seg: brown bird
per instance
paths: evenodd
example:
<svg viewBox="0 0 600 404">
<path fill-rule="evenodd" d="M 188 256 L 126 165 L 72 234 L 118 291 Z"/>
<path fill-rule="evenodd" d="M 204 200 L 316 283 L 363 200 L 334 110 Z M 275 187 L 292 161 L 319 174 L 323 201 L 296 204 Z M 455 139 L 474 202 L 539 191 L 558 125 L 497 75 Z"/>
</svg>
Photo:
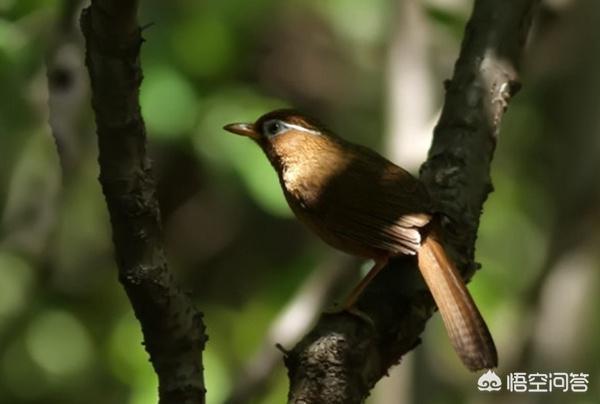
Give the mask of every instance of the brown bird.
<svg viewBox="0 0 600 404">
<path fill-rule="evenodd" d="M 254 123 L 237 123 L 226 125 L 224 130 L 251 138 L 260 146 L 277 172 L 286 200 L 298 219 L 333 247 L 352 255 L 373 259 L 376 264 L 349 296 L 344 308 L 351 308 L 362 291 L 392 257 L 400 255 L 416 255 L 419 269 L 438 307 L 452 344 L 464 364 L 471 370 L 497 367 L 497 355 L 495 345 L 488 329 L 454 264 L 448 257 L 435 230 L 435 221 L 431 211 L 431 200 L 422 183 L 404 170 L 368 148 L 348 142 L 321 127 L 317 122 L 293 110 L 283 109 L 265 114 Z"/>
</svg>

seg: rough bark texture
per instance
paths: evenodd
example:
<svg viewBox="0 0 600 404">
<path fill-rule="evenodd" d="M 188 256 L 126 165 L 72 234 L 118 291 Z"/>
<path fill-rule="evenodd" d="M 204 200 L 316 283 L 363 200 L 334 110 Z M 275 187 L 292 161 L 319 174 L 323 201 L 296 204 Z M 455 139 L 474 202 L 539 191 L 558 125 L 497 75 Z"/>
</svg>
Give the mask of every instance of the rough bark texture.
<svg viewBox="0 0 600 404">
<path fill-rule="evenodd" d="M 82 13 L 81 26 L 86 42 L 86 63 L 91 80 L 93 108 L 95 112 L 99 146 L 100 180 L 110 214 L 116 256 L 119 269 L 119 278 L 126 291 L 143 331 L 144 344 L 159 380 L 160 403 L 205 403 L 205 394 L 202 364 L 202 352 L 206 339 L 201 315 L 193 306 L 190 300 L 176 285 L 168 268 L 162 241 L 162 231 L 154 181 L 146 151 L 146 134 L 138 100 L 139 88 L 142 78 L 139 55 L 142 42 L 141 31 L 137 23 L 137 0 L 95 0 Z"/>
<path fill-rule="evenodd" d="M 491 190 L 490 167 L 502 117 L 511 98 L 518 89 L 518 68 L 537 0 L 516 0 L 509 2 L 494 0 L 477 0 L 466 28 L 461 50 L 452 79 L 446 83 L 445 105 L 435 132 L 428 159 L 421 168 L 421 178 L 438 204 L 437 208 L 444 216 L 444 235 L 465 277 L 469 278 L 474 273 L 474 245 L 483 204 Z M 373 322 L 349 314 L 323 315 L 313 330 L 284 357 L 290 380 L 289 403 L 314 403 L 361 403 L 378 380 L 386 374 L 390 366 L 398 363 L 403 355 L 419 344 L 419 336 L 436 308 L 420 277 L 413 258 L 401 258 L 396 260 L 373 281 L 358 302 L 358 306 Z"/>
</svg>

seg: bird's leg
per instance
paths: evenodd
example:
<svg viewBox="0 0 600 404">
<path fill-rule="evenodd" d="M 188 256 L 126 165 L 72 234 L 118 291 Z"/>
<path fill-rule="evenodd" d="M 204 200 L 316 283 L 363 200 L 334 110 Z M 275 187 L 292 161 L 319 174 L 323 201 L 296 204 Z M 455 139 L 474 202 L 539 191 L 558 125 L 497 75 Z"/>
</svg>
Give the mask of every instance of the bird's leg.
<svg viewBox="0 0 600 404">
<path fill-rule="evenodd" d="M 375 264 L 367 274 L 354 288 L 346 300 L 341 309 L 345 311 L 350 311 L 366 287 L 387 264 L 388 262 L 388 258 L 384 258 L 386 259 L 375 260 Z"/>
</svg>

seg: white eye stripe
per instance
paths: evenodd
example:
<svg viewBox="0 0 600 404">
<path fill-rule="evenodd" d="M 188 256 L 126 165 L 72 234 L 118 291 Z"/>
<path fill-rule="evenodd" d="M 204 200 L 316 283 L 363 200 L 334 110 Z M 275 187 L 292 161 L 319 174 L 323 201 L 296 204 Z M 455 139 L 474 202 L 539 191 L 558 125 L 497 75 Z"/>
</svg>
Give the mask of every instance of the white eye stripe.
<svg viewBox="0 0 600 404">
<path fill-rule="evenodd" d="M 282 123 L 284 127 L 300 131 L 317 135 L 319 134 L 319 132 L 314 130 L 303 127 L 299 125 L 282 122 Z"/>
<path fill-rule="evenodd" d="M 277 136 L 290 130 L 294 130 L 302 132 L 309 133 L 313 135 L 319 135 L 321 134 L 318 130 L 310 129 L 300 125 L 286 122 L 278 119 L 275 119 L 267 121 L 263 124 L 263 133 L 268 137 L 272 137 Z"/>
</svg>

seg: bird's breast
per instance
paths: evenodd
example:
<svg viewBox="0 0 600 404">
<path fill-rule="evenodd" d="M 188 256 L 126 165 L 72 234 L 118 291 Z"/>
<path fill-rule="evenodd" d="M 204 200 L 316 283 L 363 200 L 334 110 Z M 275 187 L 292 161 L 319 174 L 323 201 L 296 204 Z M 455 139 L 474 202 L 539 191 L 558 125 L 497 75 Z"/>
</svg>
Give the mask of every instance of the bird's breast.
<svg viewBox="0 0 600 404">
<path fill-rule="evenodd" d="M 339 149 L 338 145 L 325 137 L 312 134 L 297 133 L 290 135 L 281 135 L 271 143 L 271 149 L 267 152 L 280 177 L 280 181 L 289 203 L 298 203 L 308 207 L 316 205 L 330 185 L 331 179 L 339 175 L 344 169 L 343 151 Z"/>
<path fill-rule="evenodd" d="M 296 208 L 295 204 L 299 204 L 303 208 L 315 207 L 319 202 L 327 184 L 322 172 L 319 172 L 319 166 L 316 162 L 306 161 L 301 162 L 288 162 L 282 170 L 280 179 L 287 199 L 293 209 Z"/>
</svg>

